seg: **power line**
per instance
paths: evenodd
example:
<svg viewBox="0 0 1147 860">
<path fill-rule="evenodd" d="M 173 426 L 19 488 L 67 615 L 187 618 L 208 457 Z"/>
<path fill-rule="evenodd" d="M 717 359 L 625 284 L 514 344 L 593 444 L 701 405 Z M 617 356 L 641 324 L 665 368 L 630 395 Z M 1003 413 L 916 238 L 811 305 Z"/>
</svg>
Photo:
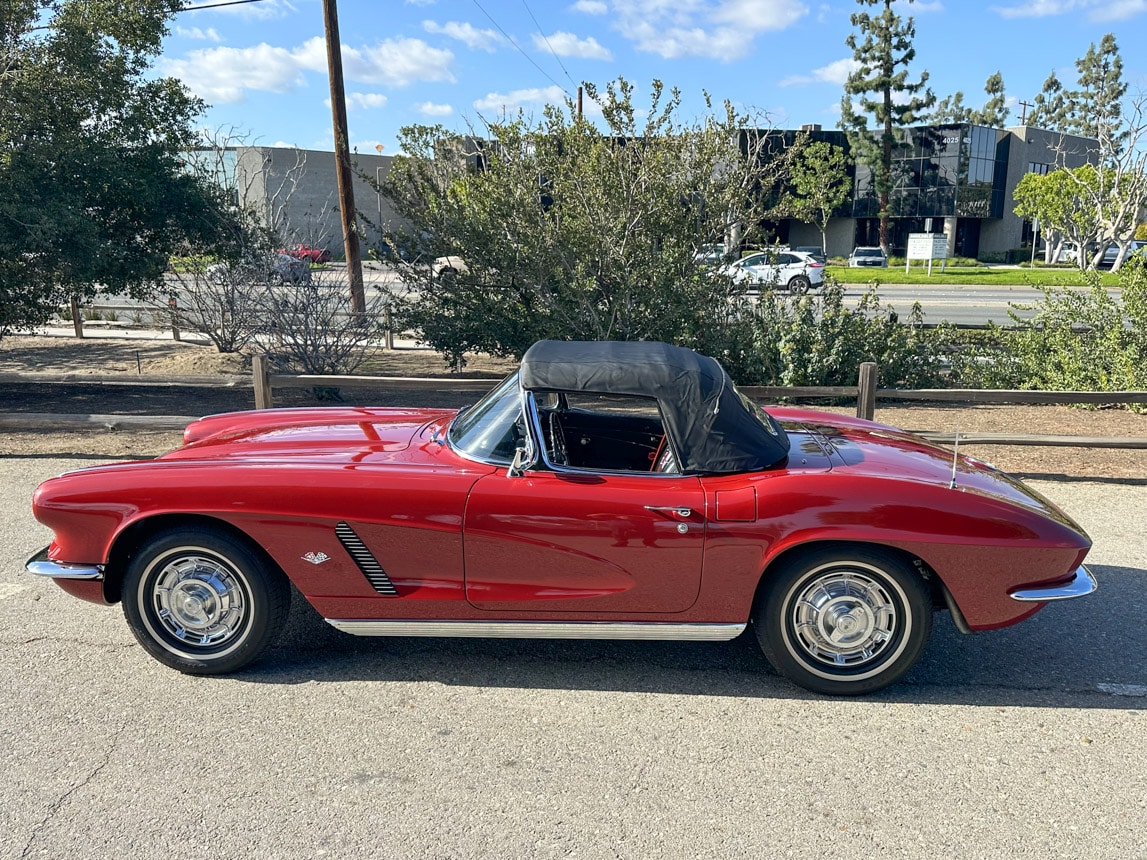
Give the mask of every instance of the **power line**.
<svg viewBox="0 0 1147 860">
<path fill-rule="evenodd" d="M 264 2 L 264 0 L 225 0 L 225 2 L 218 2 L 206 4 L 184 6 L 181 11 L 193 11 L 245 4 L 259 2 Z"/>
<path fill-rule="evenodd" d="M 518 44 L 482 6 L 477 0 L 471 0 L 479 9 L 514 47 L 540 72 L 556 86 L 558 86 L 568 97 L 569 91 L 559 83 L 523 50 Z"/>
<path fill-rule="evenodd" d="M 543 29 L 525 0 L 521 0 L 523 6 L 525 7 L 547 47 L 571 83 L 576 87 L 577 83 L 572 77 L 562 62 L 559 56 L 549 43 L 548 38 L 545 34 Z"/>
</svg>

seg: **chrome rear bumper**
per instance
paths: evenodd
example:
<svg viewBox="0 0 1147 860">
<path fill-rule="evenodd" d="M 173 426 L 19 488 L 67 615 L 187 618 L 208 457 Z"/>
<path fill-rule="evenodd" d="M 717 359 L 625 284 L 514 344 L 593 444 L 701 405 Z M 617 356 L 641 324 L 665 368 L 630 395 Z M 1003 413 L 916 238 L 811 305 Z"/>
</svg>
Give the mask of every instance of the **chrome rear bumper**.
<svg viewBox="0 0 1147 860">
<path fill-rule="evenodd" d="M 61 563 L 53 561 L 48 558 L 48 547 L 46 547 L 28 559 L 25 566 L 29 573 L 54 579 L 64 579 L 98 581 L 104 579 L 104 570 L 102 565 Z"/>
<path fill-rule="evenodd" d="M 1097 581 L 1085 566 L 1080 565 L 1075 571 L 1072 579 L 1065 583 L 1047 587 L 1025 588 L 1012 592 L 1010 596 L 1017 601 L 1026 602 L 1043 602 L 1070 599 L 1087 595 L 1097 590 Z"/>
</svg>

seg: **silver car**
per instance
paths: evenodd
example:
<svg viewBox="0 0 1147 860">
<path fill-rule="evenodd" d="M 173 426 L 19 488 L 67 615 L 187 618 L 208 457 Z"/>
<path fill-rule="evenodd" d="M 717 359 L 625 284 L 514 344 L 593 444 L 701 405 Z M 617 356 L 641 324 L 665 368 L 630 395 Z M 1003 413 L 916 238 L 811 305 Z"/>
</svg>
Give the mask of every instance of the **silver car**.
<svg viewBox="0 0 1147 860">
<path fill-rule="evenodd" d="M 752 288 L 772 289 L 782 287 L 788 289 L 790 293 L 801 294 L 823 284 L 824 264 L 807 253 L 785 249 L 771 249 L 750 254 L 725 267 L 725 272 L 732 276 L 735 283 L 748 285 Z"/>
<path fill-rule="evenodd" d="M 857 246 L 847 260 L 849 267 L 888 267 L 888 258 L 880 246 Z"/>
</svg>

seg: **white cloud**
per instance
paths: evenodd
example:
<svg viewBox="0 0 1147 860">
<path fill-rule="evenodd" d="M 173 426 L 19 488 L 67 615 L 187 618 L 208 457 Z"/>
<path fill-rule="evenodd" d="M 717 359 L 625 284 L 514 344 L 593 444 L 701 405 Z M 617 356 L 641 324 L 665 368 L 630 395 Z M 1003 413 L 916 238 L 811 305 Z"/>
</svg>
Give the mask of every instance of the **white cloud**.
<svg viewBox="0 0 1147 860">
<path fill-rule="evenodd" d="M 422 6 L 427 6 L 434 5 L 438 0 L 405 0 L 407 5 Z"/>
<path fill-rule="evenodd" d="M 505 41 L 495 30 L 474 28 L 470 23 L 452 21 L 442 24 L 426 19 L 423 23 L 423 28 L 427 33 L 443 35 L 462 42 L 472 49 L 493 52 Z"/>
<path fill-rule="evenodd" d="M 501 110 L 510 111 L 529 105 L 563 104 L 567 93 L 560 87 L 555 85 L 545 88 L 535 88 L 516 90 L 506 94 L 490 93 L 482 99 L 476 100 L 473 104 L 476 109 L 482 111 Z"/>
<path fill-rule="evenodd" d="M 376 109 L 384 107 L 388 102 L 387 96 L 377 93 L 368 93 L 352 92 L 345 95 L 347 106 L 349 108 L 362 109 Z"/>
<path fill-rule="evenodd" d="M 208 41 L 216 43 L 224 41 L 217 31 L 213 28 L 202 29 L 198 27 L 185 28 L 177 26 L 174 29 L 174 35 L 184 38 L 201 41 Z"/>
<path fill-rule="evenodd" d="M 453 115 L 454 110 L 452 106 L 448 104 L 439 104 L 427 101 L 416 105 L 416 110 L 425 116 L 442 117 Z"/>
<path fill-rule="evenodd" d="M 604 15 L 608 10 L 606 3 L 599 0 L 579 0 L 569 8 L 573 11 L 591 15 Z"/>
<path fill-rule="evenodd" d="M 992 6 L 990 10 L 1007 19 L 1035 17 L 1046 17 L 1086 11 L 1088 19 L 1099 22 L 1122 21 L 1147 12 L 1147 0 L 1030 0 L 1030 2 L 1011 6 Z"/>
<path fill-rule="evenodd" d="M 246 48 L 219 47 L 188 52 L 183 59 L 161 61 L 162 72 L 179 78 L 197 95 L 212 103 L 230 103 L 240 101 L 248 90 L 286 93 L 305 85 L 305 70 L 326 74 L 327 65 L 325 43 L 321 37 L 315 37 L 295 48 L 274 47 L 265 43 Z M 361 49 L 343 44 L 344 78 L 349 81 L 400 87 L 421 81 L 454 81 L 450 66 L 453 59 L 451 52 L 433 48 L 417 39 L 394 39 Z"/>
<path fill-rule="evenodd" d="M 805 4 L 791 0 L 718 0 L 714 3 L 701 0 L 613 0 L 615 28 L 641 50 L 668 59 L 695 56 L 731 61 L 742 57 L 751 50 L 753 39 L 760 33 L 785 29 L 809 12 Z"/>
<path fill-rule="evenodd" d="M 535 47 L 541 51 L 552 51 L 559 56 L 566 57 L 575 57 L 585 59 L 612 60 L 613 56 L 609 49 L 603 46 L 593 37 L 579 39 L 575 34 L 563 31 L 559 31 L 549 36 L 534 33 L 532 37 Z"/>
<path fill-rule="evenodd" d="M 854 58 L 843 58 L 816 69 L 810 75 L 795 75 L 784 78 L 778 84 L 783 87 L 819 83 L 828 83 L 843 85 L 849 76 L 859 65 Z"/>
<path fill-rule="evenodd" d="M 302 67 L 291 51 L 263 43 L 252 47 L 242 49 L 223 47 L 191 51 L 183 59 L 160 61 L 165 74 L 181 79 L 192 92 L 210 102 L 227 103 L 241 101 L 245 89 L 284 93 L 303 85 Z"/>
<path fill-rule="evenodd" d="M 1097 6 L 1089 15 L 1090 20 L 1101 22 L 1128 20 L 1147 11 L 1147 0 L 1115 0 Z"/>
</svg>

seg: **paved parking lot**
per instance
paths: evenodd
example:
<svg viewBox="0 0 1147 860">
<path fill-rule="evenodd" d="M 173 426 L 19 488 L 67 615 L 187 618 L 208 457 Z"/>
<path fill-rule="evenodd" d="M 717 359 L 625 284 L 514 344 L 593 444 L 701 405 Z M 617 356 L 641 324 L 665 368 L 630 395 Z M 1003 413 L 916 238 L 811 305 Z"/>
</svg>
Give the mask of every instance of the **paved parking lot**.
<svg viewBox="0 0 1147 860">
<path fill-rule="evenodd" d="M 298 605 L 284 639 L 270 657 L 235 678 L 205 679 L 178 675 L 148 658 L 134 642 L 118 609 L 83 604 L 23 573 L 23 560 L 49 539 L 27 510 L 31 491 L 41 479 L 91 460 L 0 457 L 0 774 L 0 858 L 235 857 L 801 857 L 874 856 L 1147 858 L 1147 623 L 1147 483 L 1041 482 L 1035 486 L 1078 518 L 1096 542 L 1090 560 L 1101 590 L 1089 598 L 1049 607 L 1035 618 L 1009 630 L 963 638 L 941 614 L 928 653 L 906 682 L 866 700 L 815 698 L 769 673 L 753 647 L 742 641 L 717 644 L 356 639 L 336 633 Z"/>
</svg>

